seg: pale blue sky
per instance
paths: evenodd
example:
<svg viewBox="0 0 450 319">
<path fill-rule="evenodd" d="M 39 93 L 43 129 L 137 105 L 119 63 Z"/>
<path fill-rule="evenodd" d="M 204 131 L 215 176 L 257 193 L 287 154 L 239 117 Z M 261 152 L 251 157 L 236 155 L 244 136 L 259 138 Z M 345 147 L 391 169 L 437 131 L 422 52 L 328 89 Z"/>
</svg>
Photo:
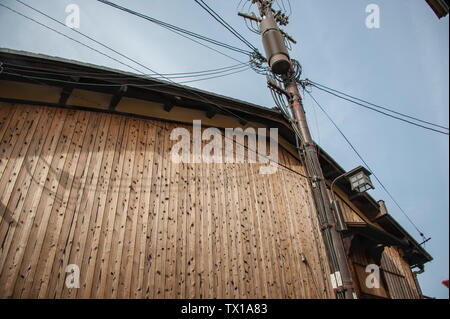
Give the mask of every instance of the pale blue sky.
<svg viewBox="0 0 450 319">
<path fill-rule="evenodd" d="M 299 42 L 290 54 L 303 65 L 304 77 L 367 100 L 448 127 L 449 123 L 449 17 L 439 20 L 424 0 L 349 0 L 345 1 L 325 0 L 291 0 L 293 12 L 290 25 L 285 29 Z M 388 118 L 337 99 L 315 89 L 313 94 L 333 118 L 407 213 L 431 240 L 425 247 L 434 259 L 419 278 L 424 295 L 447 299 L 450 291 L 440 283 L 449 277 L 449 136 L 440 135 Z M 81 32 L 96 38 L 161 73 L 197 71 L 232 65 L 237 62 L 213 52 L 146 21 L 91 0 L 22 0 L 62 21 L 66 18 L 65 8 L 69 3 L 79 4 L 81 11 Z M 121 65 L 0 7 L 0 47 L 36 52 L 121 69 L 127 69 Z M 119 4 L 168 22 L 245 49 L 246 47 L 209 16 L 192 0 L 132 0 L 114 0 Z M 269 107 L 274 106 L 263 76 L 249 71 L 192 85 L 199 88 Z M 347 171 L 362 164 L 331 124 L 306 96 L 305 106 L 310 126 L 316 141 Z M 209 4 L 250 41 L 262 50 L 260 38 L 246 29 L 244 22 L 235 14 L 239 0 L 223 1 L 206 0 Z M 384 199 L 391 215 L 420 242 L 419 235 L 378 184 L 374 181 L 376 189 L 370 192 L 375 199 Z M 85 42 L 83 38 L 35 13 L 13 0 L 0 0 L 1 2 Z M 380 6 L 381 13 L 381 29 L 367 29 L 365 7 L 372 2 Z M 245 62 L 246 56 L 231 51 L 227 53 Z M 101 50 L 105 50 L 94 44 L 89 44 Z"/>
</svg>

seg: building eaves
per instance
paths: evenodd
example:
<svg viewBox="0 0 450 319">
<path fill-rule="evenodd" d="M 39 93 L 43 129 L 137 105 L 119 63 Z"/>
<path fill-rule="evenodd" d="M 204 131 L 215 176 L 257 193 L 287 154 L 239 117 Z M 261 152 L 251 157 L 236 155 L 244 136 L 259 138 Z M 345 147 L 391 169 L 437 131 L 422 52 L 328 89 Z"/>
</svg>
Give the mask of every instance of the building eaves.
<svg viewBox="0 0 450 319">
<path fill-rule="evenodd" d="M 435 13 L 438 18 L 440 19 L 448 15 L 449 11 L 449 0 L 425 0 Z"/>
</svg>

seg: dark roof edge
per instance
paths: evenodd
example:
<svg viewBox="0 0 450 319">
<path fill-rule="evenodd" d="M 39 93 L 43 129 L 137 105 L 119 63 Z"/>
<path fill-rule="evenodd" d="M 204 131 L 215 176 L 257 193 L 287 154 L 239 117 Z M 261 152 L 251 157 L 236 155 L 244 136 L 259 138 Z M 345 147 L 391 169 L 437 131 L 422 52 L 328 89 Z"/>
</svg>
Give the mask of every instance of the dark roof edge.
<svg viewBox="0 0 450 319">
<path fill-rule="evenodd" d="M 75 65 L 84 68 L 88 68 L 111 73 L 120 74 L 125 76 L 134 77 L 141 80 L 150 80 L 161 83 L 165 83 L 170 86 L 181 88 L 201 94 L 216 98 L 227 100 L 231 102 L 248 106 L 253 107 L 260 111 L 271 112 L 277 116 L 281 115 L 279 111 L 252 103 L 210 92 L 196 88 L 164 80 L 149 77 L 147 78 L 142 78 L 139 74 L 112 68 L 74 60 L 53 56 L 43 54 L 5 48 L 0 48 L 0 54 L 3 53 L 31 58 L 40 59 L 57 62 L 63 64 Z"/>
<path fill-rule="evenodd" d="M 448 14 L 449 10 L 448 0 L 425 0 L 432 9 L 438 18 L 440 19 L 444 17 Z"/>
</svg>

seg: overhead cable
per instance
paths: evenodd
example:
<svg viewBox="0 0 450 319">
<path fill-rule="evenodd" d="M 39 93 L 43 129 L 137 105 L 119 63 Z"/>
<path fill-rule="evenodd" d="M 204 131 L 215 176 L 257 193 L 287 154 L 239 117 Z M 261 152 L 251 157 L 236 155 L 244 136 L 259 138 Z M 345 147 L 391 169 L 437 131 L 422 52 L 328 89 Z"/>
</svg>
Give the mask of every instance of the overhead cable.
<svg viewBox="0 0 450 319">
<path fill-rule="evenodd" d="M 148 71 L 159 75 L 163 78 L 170 82 L 175 86 L 179 87 L 187 91 L 189 91 L 194 95 L 198 97 L 205 102 L 209 103 L 213 105 L 217 108 L 225 112 L 230 114 L 236 118 L 242 123 L 246 123 L 247 121 L 227 108 L 224 108 L 206 98 L 199 93 L 194 90 L 187 87 L 183 86 L 167 77 L 166 77 L 159 73 L 148 67 L 144 66 Z M 68 38 L 72 40 L 85 46 L 89 47 L 89 46 L 58 31 L 41 23 L 36 20 L 29 17 L 13 9 L 2 4 L 0 5 L 22 16 L 35 22 Z M 120 63 L 125 64 L 120 61 L 107 55 L 100 51 L 94 48 L 90 47 L 93 50 L 101 54 L 109 57 L 115 60 Z M 136 70 L 140 73 L 144 73 L 142 71 Z M 104 0 L 96 0 L 102 2 Z M 188 82 L 193 82 L 192 80 Z M 183 82 L 185 83 L 189 81 Z M 21 1 L 17 0 L 15 1 Z"/>
<path fill-rule="evenodd" d="M 309 80 L 308 81 L 314 84 L 337 93 L 356 100 L 373 106 L 390 112 L 408 118 L 415 120 L 422 123 L 441 128 L 447 130 L 449 130 L 449 128 L 444 126 L 433 123 L 419 119 L 419 118 L 404 114 L 393 110 L 386 107 L 381 106 L 367 101 L 350 95 L 334 89 L 328 87 L 322 84 Z"/>
<path fill-rule="evenodd" d="M 97 1 L 115 8 L 147 20 L 167 29 L 179 32 L 198 39 L 204 41 L 217 45 L 230 50 L 248 55 L 250 55 L 252 52 L 242 49 L 233 46 L 219 41 L 205 36 L 199 35 L 200 34 L 185 29 L 159 20 L 138 12 L 105 0 L 97 0 Z"/>
<path fill-rule="evenodd" d="M 329 114 L 326 111 L 322 106 L 314 97 L 310 92 L 306 91 L 307 93 L 315 103 L 321 110 L 326 116 L 334 126 L 349 145 L 363 163 L 375 178 L 386 193 L 400 210 L 417 231 L 423 239 L 425 237 L 423 233 L 412 220 L 405 211 L 399 204 L 397 201 L 387 189 L 381 181 L 367 163 L 361 155 L 339 127 Z"/>
<path fill-rule="evenodd" d="M 247 40 L 237 31 L 229 24 L 216 12 L 210 7 L 202 0 L 193 0 L 217 21 L 222 25 L 236 37 L 245 44 L 253 51 L 258 51 L 258 49 Z"/>
<path fill-rule="evenodd" d="M 142 73 L 142 71 L 111 56 L 99 50 L 80 41 L 61 32 L 26 15 L 11 8 L 5 5 L 0 3 L 0 6 L 5 8 L 21 16 L 54 32 L 77 43 L 90 49 L 106 57 L 127 67 L 139 73 Z M 20 0 L 15 0 L 18 1 Z"/>
<path fill-rule="evenodd" d="M 309 80 L 306 81 L 310 83 L 310 85 L 331 95 L 365 108 L 376 112 L 389 117 L 396 119 L 415 126 L 438 133 L 445 135 L 449 135 L 449 133 L 411 121 L 398 116 L 393 115 L 364 104 L 360 102 L 356 101 L 356 98 L 349 98 L 322 87 Z M 396 114 L 413 119 L 418 122 L 425 123 L 436 127 L 440 127 L 445 130 L 449 129 L 440 125 L 429 122 L 410 116 L 394 111 L 390 110 L 386 108 L 382 108 Z M 364 102 L 368 104 L 368 102 Z M 380 108 L 382 107 L 376 106 Z"/>
<path fill-rule="evenodd" d="M 67 84 L 78 85 L 83 86 L 106 87 L 113 87 L 130 86 L 146 88 L 147 87 L 158 87 L 172 85 L 172 83 L 143 84 L 135 83 L 100 83 L 82 82 L 66 80 L 44 77 L 37 76 L 33 76 L 22 74 L 15 72 L 8 72 L 7 70 L 2 73 L 4 74 L 16 76 L 43 81 L 43 80 L 48 81 Z M 176 84 L 183 84 L 197 82 L 219 78 L 239 73 L 246 71 L 250 69 L 248 66 L 247 68 L 241 69 L 237 71 L 231 72 L 224 74 L 213 76 L 209 76 L 198 79 L 183 81 Z"/>
<path fill-rule="evenodd" d="M 53 75 L 60 76 L 62 75 L 69 76 L 88 77 L 106 81 L 111 80 L 116 80 L 120 81 L 141 79 L 148 79 L 152 80 L 162 78 L 160 75 L 147 74 L 130 76 L 129 74 L 103 74 L 99 72 L 80 72 L 68 70 L 57 72 L 48 71 L 43 69 L 36 70 L 35 68 L 29 68 L 15 65 L 9 63 L 5 63 L 7 70 L 17 72 L 24 72 L 49 76 Z M 247 65 L 238 65 L 230 67 L 207 71 L 203 71 L 182 73 L 172 73 L 164 74 L 163 76 L 173 79 L 195 78 L 200 77 L 223 74 L 232 71 L 234 71 L 250 67 L 248 63 Z"/>
<path fill-rule="evenodd" d="M 67 27 L 67 25 L 53 17 L 35 8 L 20 0 L 14 0 L 20 3 L 25 6 L 34 11 L 61 25 L 70 29 L 74 32 L 90 40 L 111 51 L 131 61 L 144 68 L 147 68 L 143 64 L 118 51 L 86 34 L 78 30 Z M 245 62 L 242 62 L 235 58 L 218 50 L 207 45 L 206 44 L 191 38 L 175 30 L 170 30 L 173 32 L 207 48 L 240 63 L 245 65 Z M 144 72 L 138 71 L 140 74 Z M 135 70 L 137 69 L 132 69 Z"/>
</svg>

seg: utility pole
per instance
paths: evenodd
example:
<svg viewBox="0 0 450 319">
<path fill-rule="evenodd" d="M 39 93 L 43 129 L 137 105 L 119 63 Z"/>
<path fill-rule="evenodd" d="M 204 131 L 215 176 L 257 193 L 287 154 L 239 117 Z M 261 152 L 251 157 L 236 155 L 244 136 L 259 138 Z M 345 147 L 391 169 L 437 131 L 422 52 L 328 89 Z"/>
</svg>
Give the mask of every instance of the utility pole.
<svg viewBox="0 0 450 319">
<path fill-rule="evenodd" d="M 320 164 L 316 145 L 313 141 L 310 133 L 297 82 L 293 75 L 295 71 L 283 38 L 285 37 L 292 41 L 285 33 L 280 30 L 273 14 L 272 4 L 273 0 L 248 0 L 257 3 L 261 19 L 242 15 L 246 18 L 251 18 L 260 23 L 260 30 L 268 62 L 272 72 L 281 76 L 284 87 L 284 92 L 288 96 L 290 109 L 294 124 L 301 136 L 301 143 L 299 153 L 305 159 L 306 169 L 312 181 L 312 189 L 324 241 L 331 270 L 331 277 L 337 298 L 354 299 L 354 288 L 341 233 L 337 231 L 335 218 L 331 209 L 331 202 L 329 198 L 325 181 Z"/>
</svg>

